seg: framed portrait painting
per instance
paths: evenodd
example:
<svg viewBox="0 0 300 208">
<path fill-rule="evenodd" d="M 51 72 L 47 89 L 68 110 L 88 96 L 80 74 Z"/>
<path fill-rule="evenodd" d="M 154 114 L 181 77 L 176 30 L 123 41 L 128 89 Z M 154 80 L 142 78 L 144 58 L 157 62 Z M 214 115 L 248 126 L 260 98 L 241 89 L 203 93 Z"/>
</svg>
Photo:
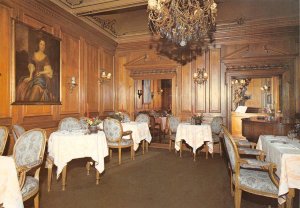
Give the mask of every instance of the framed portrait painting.
<svg viewBox="0 0 300 208">
<path fill-rule="evenodd" d="M 60 39 L 40 29 L 36 29 L 18 21 L 13 21 L 14 29 L 14 66 L 13 75 L 14 79 L 13 94 L 13 104 L 28 105 L 32 104 L 49 105 L 61 104 L 60 97 Z"/>
</svg>

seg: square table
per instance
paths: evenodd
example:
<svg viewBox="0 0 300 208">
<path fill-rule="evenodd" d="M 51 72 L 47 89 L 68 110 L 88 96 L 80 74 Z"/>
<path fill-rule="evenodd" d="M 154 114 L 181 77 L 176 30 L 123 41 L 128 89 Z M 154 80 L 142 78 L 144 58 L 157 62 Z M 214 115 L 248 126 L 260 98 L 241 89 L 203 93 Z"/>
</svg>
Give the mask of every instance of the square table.
<svg viewBox="0 0 300 208">
<path fill-rule="evenodd" d="M 0 206 L 3 202 L 3 206 L 6 208 L 24 208 L 22 196 L 20 189 L 15 163 L 13 158 L 12 157 L 0 156 Z"/>
<path fill-rule="evenodd" d="M 265 152 L 266 156 L 266 161 L 270 162 L 275 163 L 277 168 L 276 175 L 280 178 L 279 187 L 278 200 L 281 205 L 284 202 L 288 193 L 293 197 L 294 193 L 294 188 L 300 189 L 300 142 L 290 140 L 287 136 L 260 135 L 256 148 Z"/>
<path fill-rule="evenodd" d="M 97 177 L 96 179 L 97 185 L 99 180 L 99 173 L 104 172 L 104 159 L 108 154 L 108 149 L 106 139 L 104 132 L 100 131 L 96 134 L 86 134 L 86 130 L 78 130 L 74 131 L 61 131 L 53 132 L 50 136 L 48 142 L 48 150 L 49 156 L 54 159 L 54 163 L 57 167 L 57 179 L 63 170 L 62 182 L 63 190 L 65 189 L 66 169 L 67 163 L 73 159 L 81 158 L 90 157 L 95 161 L 95 167 L 97 170 Z"/>
<path fill-rule="evenodd" d="M 178 152 L 180 149 L 180 156 L 181 158 L 182 146 L 182 140 L 185 140 L 186 143 L 193 148 L 194 157 L 194 161 L 195 159 L 196 154 L 196 150 L 200 147 L 205 143 L 207 144 L 206 148 L 209 148 L 209 152 L 212 153 L 213 151 L 213 144 L 211 126 L 208 124 L 196 125 L 192 125 L 189 123 L 180 123 L 177 128 L 176 135 L 175 144 L 175 148 Z M 207 156 L 206 154 L 206 158 L 207 160 Z"/>
</svg>

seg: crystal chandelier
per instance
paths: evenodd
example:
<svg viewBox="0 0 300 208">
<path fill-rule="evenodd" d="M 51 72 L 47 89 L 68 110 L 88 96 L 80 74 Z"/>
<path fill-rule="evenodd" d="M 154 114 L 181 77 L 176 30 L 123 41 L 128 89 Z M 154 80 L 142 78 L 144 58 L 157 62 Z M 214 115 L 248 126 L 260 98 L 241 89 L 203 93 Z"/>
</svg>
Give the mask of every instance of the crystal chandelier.
<svg viewBox="0 0 300 208">
<path fill-rule="evenodd" d="M 215 19 L 217 11 L 217 4 L 212 0 L 148 0 L 149 24 L 149 28 L 154 34 L 158 34 L 162 37 L 170 40 L 181 46 L 186 46 L 189 42 L 194 41 L 203 41 L 211 32 L 215 30 Z"/>
</svg>

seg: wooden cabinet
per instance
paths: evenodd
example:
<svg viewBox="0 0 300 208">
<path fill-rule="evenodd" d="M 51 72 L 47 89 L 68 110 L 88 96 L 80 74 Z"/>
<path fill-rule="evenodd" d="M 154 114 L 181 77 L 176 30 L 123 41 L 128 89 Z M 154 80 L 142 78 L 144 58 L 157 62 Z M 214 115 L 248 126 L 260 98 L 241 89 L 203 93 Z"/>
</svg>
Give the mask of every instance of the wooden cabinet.
<svg viewBox="0 0 300 208">
<path fill-rule="evenodd" d="M 276 135 L 280 136 L 287 135 L 289 130 L 293 129 L 294 124 L 290 123 L 281 123 L 277 121 L 272 121 L 260 120 L 256 118 L 258 117 L 252 117 L 248 118 L 243 118 L 242 121 L 242 135 L 252 142 L 257 142 L 260 135 Z"/>
</svg>

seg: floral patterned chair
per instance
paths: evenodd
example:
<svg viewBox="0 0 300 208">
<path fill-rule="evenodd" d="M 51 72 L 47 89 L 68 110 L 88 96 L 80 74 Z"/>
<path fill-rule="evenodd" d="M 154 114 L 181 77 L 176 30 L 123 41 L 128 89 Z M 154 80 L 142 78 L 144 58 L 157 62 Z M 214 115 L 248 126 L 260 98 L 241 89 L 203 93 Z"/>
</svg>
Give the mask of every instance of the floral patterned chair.
<svg viewBox="0 0 300 208">
<path fill-rule="evenodd" d="M 79 120 L 75 118 L 71 117 L 68 117 L 64 118 L 60 121 L 58 126 L 58 130 L 62 131 L 63 130 L 68 130 L 66 131 L 81 129 L 81 126 Z"/>
<path fill-rule="evenodd" d="M 13 155 L 18 173 L 19 177 L 19 181 L 22 195 L 24 201 L 34 196 L 34 208 L 39 208 L 39 178 L 40 166 L 43 162 L 44 154 L 46 143 L 46 134 L 45 130 L 41 129 L 32 129 L 22 134 L 16 142 L 14 148 Z M 34 169 L 34 176 L 31 176 L 28 174 L 29 170 L 31 173 Z"/>
<path fill-rule="evenodd" d="M 230 179 L 231 187 L 231 192 L 234 197 L 235 208 L 241 208 L 241 199 L 242 191 L 262 196 L 273 198 L 278 198 L 278 182 L 274 174 L 276 168 L 274 164 L 254 159 L 242 159 L 239 154 L 237 146 L 228 130 L 223 125 L 225 147 L 228 158 L 229 167 L 231 180 Z"/>
<path fill-rule="evenodd" d="M 26 131 L 25 130 L 22 126 L 18 124 L 14 124 L 13 126 L 12 124 L 12 131 L 15 143 L 20 136 L 22 134 Z"/>
<path fill-rule="evenodd" d="M 130 122 L 131 121 L 130 116 L 126 113 L 123 112 L 122 114 L 123 116 L 123 122 Z"/>
<path fill-rule="evenodd" d="M 219 149 L 221 157 L 222 155 L 222 147 L 221 138 L 223 137 L 221 132 L 222 130 L 223 118 L 220 116 L 215 116 L 217 117 L 213 117 L 211 124 L 210 123 L 211 128 L 213 143 L 215 144 L 219 144 Z M 214 157 L 214 153 L 212 153 L 212 157 Z"/>
<path fill-rule="evenodd" d="M 138 114 L 135 120 L 137 122 L 144 122 L 148 123 L 149 129 L 150 127 L 150 117 L 149 115 L 144 113 L 139 113 L 141 114 Z M 142 145 L 142 149 L 144 155 L 145 150 L 144 152 L 145 148 L 145 140 L 143 140 Z M 146 152 L 148 152 L 148 144 L 146 141 Z"/>
<path fill-rule="evenodd" d="M 3 154 L 7 140 L 8 136 L 8 128 L 4 126 L 0 126 L 0 157 Z"/>
<path fill-rule="evenodd" d="M 106 118 L 104 121 L 103 126 L 105 135 L 107 140 L 108 148 L 110 149 L 109 153 L 111 159 L 112 155 L 112 149 L 114 149 L 114 148 L 118 149 L 119 159 L 119 165 L 121 164 L 122 156 L 122 148 L 131 148 L 131 159 L 134 159 L 134 153 L 135 155 L 133 148 L 132 131 L 128 131 L 124 132 L 121 124 L 118 120 L 111 118 Z M 131 139 L 123 139 L 124 136 L 128 136 L 129 134 L 130 138 Z"/>
<path fill-rule="evenodd" d="M 79 120 L 80 125 L 81 129 L 88 129 L 89 126 L 87 122 L 87 117 L 81 117 Z"/>
<path fill-rule="evenodd" d="M 167 124 L 166 124 L 168 129 L 169 139 L 169 150 L 170 152 L 172 148 L 171 145 L 172 147 L 172 142 L 175 142 L 177 128 L 180 122 L 180 119 L 178 117 L 172 116 L 168 116 L 167 119 Z"/>
</svg>

